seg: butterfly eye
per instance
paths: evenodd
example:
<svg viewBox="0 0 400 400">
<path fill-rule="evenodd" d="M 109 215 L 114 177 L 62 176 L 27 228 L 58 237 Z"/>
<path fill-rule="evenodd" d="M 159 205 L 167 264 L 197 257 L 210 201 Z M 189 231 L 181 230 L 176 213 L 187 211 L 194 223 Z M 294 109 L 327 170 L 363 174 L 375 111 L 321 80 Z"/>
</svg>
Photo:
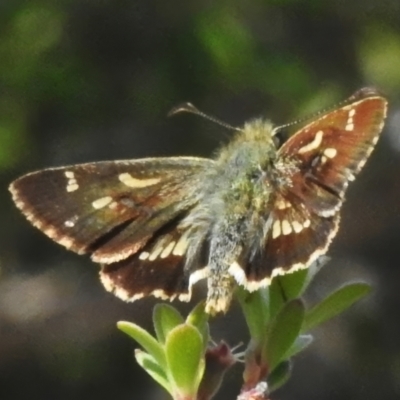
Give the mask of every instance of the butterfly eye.
<svg viewBox="0 0 400 400">
<path fill-rule="evenodd" d="M 272 138 L 274 144 L 277 150 L 278 149 L 279 149 L 287 139 L 287 132 L 286 132 L 282 129 L 278 129 Z"/>
</svg>

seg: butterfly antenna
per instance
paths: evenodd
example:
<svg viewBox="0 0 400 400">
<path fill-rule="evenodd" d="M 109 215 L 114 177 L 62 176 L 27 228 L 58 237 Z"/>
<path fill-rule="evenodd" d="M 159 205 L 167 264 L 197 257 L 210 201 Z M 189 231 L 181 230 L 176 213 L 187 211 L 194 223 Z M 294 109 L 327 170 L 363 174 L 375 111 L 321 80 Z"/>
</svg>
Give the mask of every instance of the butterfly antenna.
<svg viewBox="0 0 400 400">
<path fill-rule="evenodd" d="M 340 107 L 342 107 L 355 101 L 363 99 L 372 96 L 381 96 L 380 91 L 373 87 L 365 87 L 360 89 L 348 98 L 344 100 L 318 111 L 305 116 L 283 125 L 277 126 L 273 129 L 272 136 L 287 128 L 295 125 L 302 124 L 307 122 L 312 121 L 316 118 L 328 113 Z"/>
<path fill-rule="evenodd" d="M 216 118 L 211 116 L 204 113 L 198 109 L 192 104 L 188 102 L 179 105 L 175 107 L 168 113 L 168 117 L 175 115 L 182 112 L 186 112 L 191 113 L 197 115 L 217 124 L 230 130 L 239 131 L 241 131 L 241 129 L 237 127 L 235 127 Z"/>
<path fill-rule="evenodd" d="M 306 118 L 298 119 L 289 123 L 277 126 L 272 130 L 272 136 L 274 136 L 278 133 L 289 127 L 300 124 L 307 121 L 313 119 L 310 117 L 304 117 Z"/>
</svg>

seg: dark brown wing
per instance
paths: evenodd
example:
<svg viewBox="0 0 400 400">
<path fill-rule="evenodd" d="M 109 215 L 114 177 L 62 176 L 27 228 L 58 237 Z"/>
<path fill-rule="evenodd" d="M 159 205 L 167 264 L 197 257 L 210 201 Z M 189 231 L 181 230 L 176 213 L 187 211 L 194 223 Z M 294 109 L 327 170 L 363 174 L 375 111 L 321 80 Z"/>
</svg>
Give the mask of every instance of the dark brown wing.
<svg viewBox="0 0 400 400">
<path fill-rule="evenodd" d="M 322 116 L 301 129 L 284 144 L 279 151 L 276 166 L 276 178 L 275 196 L 272 202 L 268 224 L 270 225 L 265 242 L 265 248 L 254 256 L 247 268 L 245 286 L 252 289 L 267 285 L 273 276 L 291 272 L 301 268 L 306 268 L 319 256 L 325 253 L 338 228 L 339 218 L 338 212 L 342 204 L 348 184 L 360 170 L 376 144 L 386 116 L 387 101 L 374 91 L 364 89 L 350 98 L 346 105 Z"/>
<path fill-rule="evenodd" d="M 291 176 L 290 185 L 280 190 L 285 197 L 289 192 L 304 203 L 306 207 L 316 214 L 323 216 L 334 215 L 341 205 L 348 182 L 354 180 L 355 176 L 362 168 L 377 142 L 383 127 L 387 108 L 387 101 L 374 91 L 364 89 L 354 95 L 348 100 L 348 104 L 323 116 L 301 129 L 286 142 L 279 151 L 280 165 L 284 164 L 286 160 L 294 161 L 297 166 L 297 171 Z M 280 172 L 285 175 L 284 167 Z"/>
<path fill-rule="evenodd" d="M 106 289 L 125 301 L 132 301 L 150 295 L 161 298 L 172 300 L 177 297 L 183 301 L 190 300 L 192 281 L 189 285 L 190 277 L 195 268 L 201 268 L 201 265 L 190 265 L 191 269 L 185 268 L 185 254 L 189 246 L 188 231 L 181 230 L 173 220 L 166 226 L 159 230 L 139 252 L 123 260 L 111 264 L 103 265 L 100 274 L 100 278 Z"/>
<path fill-rule="evenodd" d="M 16 204 L 31 223 L 56 242 L 77 253 L 89 253 L 94 261 L 107 264 L 124 259 L 140 250 L 151 238 L 154 233 L 191 207 L 196 201 L 196 192 L 199 186 L 198 177 L 203 170 L 211 166 L 213 162 L 207 159 L 184 157 L 175 158 L 153 158 L 129 161 L 116 161 L 91 163 L 58 168 L 47 169 L 25 175 L 11 184 L 10 189 Z"/>
</svg>

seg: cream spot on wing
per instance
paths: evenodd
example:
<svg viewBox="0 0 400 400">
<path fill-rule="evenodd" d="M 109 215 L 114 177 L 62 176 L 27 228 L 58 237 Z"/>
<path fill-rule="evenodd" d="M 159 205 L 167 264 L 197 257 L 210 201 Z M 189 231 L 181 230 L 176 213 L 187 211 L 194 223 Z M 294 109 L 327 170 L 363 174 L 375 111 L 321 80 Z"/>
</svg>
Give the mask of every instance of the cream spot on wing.
<svg viewBox="0 0 400 400">
<path fill-rule="evenodd" d="M 337 150 L 334 148 L 326 148 L 324 151 L 324 155 L 329 158 L 331 159 L 335 157 L 337 154 Z"/>
<path fill-rule="evenodd" d="M 73 240 L 67 237 L 64 237 L 60 239 L 57 239 L 57 242 L 61 245 L 67 248 L 71 248 L 73 244 Z"/>
<path fill-rule="evenodd" d="M 322 130 L 321 130 L 316 133 L 316 134 L 313 141 L 302 147 L 298 150 L 298 153 L 302 154 L 316 149 L 321 145 L 323 137 L 324 134 Z"/>
<path fill-rule="evenodd" d="M 176 242 L 175 241 L 171 241 L 163 250 L 160 255 L 160 258 L 165 258 L 169 256 L 172 251 L 174 247 Z"/>
<path fill-rule="evenodd" d="M 110 203 L 109 206 L 110 209 L 115 209 L 118 205 L 118 203 L 114 201 Z"/>
<path fill-rule="evenodd" d="M 96 209 L 100 209 L 103 208 L 108 205 L 113 201 L 113 198 L 110 196 L 106 196 L 101 198 L 100 198 L 92 202 L 92 207 Z"/>
<path fill-rule="evenodd" d="M 274 239 L 280 236 L 281 234 L 281 224 L 280 220 L 276 220 L 273 225 L 272 234 L 272 238 Z"/>
<path fill-rule="evenodd" d="M 64 173 L 67 179 L 74 179 L 75 177 L 74 172 L 70 171 L 65 171 Z"/>
<path fill-rule="evenodd" d="M 294 230 L 296 233 L 300 233 L 303 229 L 303 225 L 297 221 L 293 221 L 292 224 L 292 226 Z"/>
<path fill-rule="evenodd" d="M 345 128 L 345 130 L 350 131 L 354 130 L 354 123 L 353 118 L 356 112 L 354 108 L 349 111 L 348 118 Z"/>
<path fill-rule="evenodd" d="M 71 192 L 76 191 L 79 187 L 79 186 L 76 182 L 76 180 L 72 180 L 72 178 L 67 185 L 67 189 L 66 187 L 67 192 Z"/>
<path fill-rule="evenodd" d="M 144 251 L 142 252 L 141 252 L 138 258 L 141 260 L 143 260 L 143 261 L 148 259 L 150 255 L 151 254 L 145 251 Z"/>
<path fill-rule="evenodd" d="M 164 248 L 162 244 L 157 244 L 155 248 L 154 248 L 150 254 L 149 259 L 149 261 L 153 261 L 158 258 L 158 257 L 163 250 Z"/>
<path fill-rule="evenodd" d="M 110 292 L 112 292 L 114 288 L 114 283 L 110 278 L 109 276 L 100 271 L 100 278 L 101 282 L 106 290 Z"/>
<path fill-rule="evenodd" d="M 64 226 L 68 228 L 73 228 L 78 220 L 79 219 L 78 215 L 74 215 L 73 217 L 69 219 L 64 221 Z"/>
<path fill-rule="evenodd" d="M 188 293 L 183 293 L 178 295 L 178 297 L 179 301 L 188 302 L 189 302 L 191 298 L 191 294 L 190 292 Z"/>
<path fill-rule="evenodd" d="M 328 160 L 328 158 L 327 157 L 323 155 L 320 159 L 321 164 L 325 164 Z"/>
<path fill-rule="evenodd" d="M 283 220 L 282 223 L 282 231 L 283 235 L 290 235 L 288 234 L 292 233 L 292 227 L 288 220 Z"/>
<path fill-rule="evenodd" d="M 278 199 L 276 203 L 276 207 L 280 210 L 283 210 L 291 207 L 291 203 L 290 203 L 284 199 Z"/>
<path fill-rule="evenodd" d="M 310 227 L 311 223 L 311 222 L 308 218 L 307 220 L 303 222 L 303 227 L 306 228 Z"/>
<path fill-rule="evenodd" d="M 355 180 L 355 176 L 349 171 L 347 171 L 347 175 L 346 173 L 347 178 L 349 181 L 353 181 Z"/>
<path fill-rule="evenodd" d="M 365 164 L 367 160 L 365 159 L 364 159 L 360 161 L 358 165 L 358 167 L 360 170 L 363 166 L 364 167 Z"/>
<path fill-rule="evenodd" d="M 139 179 L 133 177 L 128 173 L 121 173 L 118 178 L 121 182 L 127 186 L 134 188 L 142 188 L 153 185 L 159 183 L 161 179 L 159 178 Z"/>
<path fill-rule="evenodd" d="M 49 227 L 44 230 L 44 231 L 46 234 L 48 236 L 53 239 L 58 241 L 58 238 L 59 234 L 56 229 L 52 227 Z"/>
<path fill-rule="evenodd" d="M 150 293 L 155 297 L 163 299 L 161 300 L 166 300 L 170 298 L 170 296 L 163 290 L 161 289 L 157 289 Z M 174 295 L 173 297 L 175 297 Z"/>
<path fill-rule="evenodd" d="M 186 231 L 179 239 L 174 248 L 172 252 L 173 255 L 179 256 L 183 256 L 186 252 L 187 249 L 189 245 L 189 241 L 187 239 L 189 231 Z"/>
<path fill-rule="evenodd" d="M 65 171 L 64 174 L 68 180 L 67 182 L 67 186 L 66 188 L 67 192 L 72 192 L 78 189 L 79 187 L 79 186 L 76 179 L 75 180 L 75 175 L 73 171 Z"/>
<path fill-rule="evenodd" d="M 379 136 L 375 136 L 372 140 L 373 145 L 376 145 L 379 139 Z"/>
</svg>

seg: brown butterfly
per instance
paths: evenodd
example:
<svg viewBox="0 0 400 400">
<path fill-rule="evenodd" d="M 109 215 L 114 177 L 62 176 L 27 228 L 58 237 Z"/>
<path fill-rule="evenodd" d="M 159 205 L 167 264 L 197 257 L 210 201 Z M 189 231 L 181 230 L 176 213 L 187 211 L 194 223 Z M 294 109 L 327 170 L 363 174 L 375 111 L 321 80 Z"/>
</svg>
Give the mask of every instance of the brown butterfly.
<svg viewBox="0 0 400 400">
<path fill-rule="evenodd" d="M 109 161 L 46 169 L 25 175 L 11 184 L 10 189 L 16 204 L 31 223 L 56 242 L 80 254 L 90 254 L 93 261 L 101 264 L 101 280 L 105 287 L 123 300 L 130 301 L 150 295 L 166 299 L 190 300 L 192 285 L 203 278 L 207 278 L 208 288 L 206 311 L 213 314 L 228 309 L 234 285 L 239 284 L 252 291 L 269 285 L 273 277 L 306 268 L 326 251 L 338 228 L 340 210 L 348 184 L 362 168 L 378 140 L 386 115 L 387 101 L 373 89 L 366 88 L 357 92 L 338 108 L 317 117 L 290 137 L 279 149 L 276 145 L 275 135 L 280 129 L 259 118 L 246 123 L 233 140 L 213 159 L 186 157 L 152 158 L 124 161 Z"/>
</svg>

